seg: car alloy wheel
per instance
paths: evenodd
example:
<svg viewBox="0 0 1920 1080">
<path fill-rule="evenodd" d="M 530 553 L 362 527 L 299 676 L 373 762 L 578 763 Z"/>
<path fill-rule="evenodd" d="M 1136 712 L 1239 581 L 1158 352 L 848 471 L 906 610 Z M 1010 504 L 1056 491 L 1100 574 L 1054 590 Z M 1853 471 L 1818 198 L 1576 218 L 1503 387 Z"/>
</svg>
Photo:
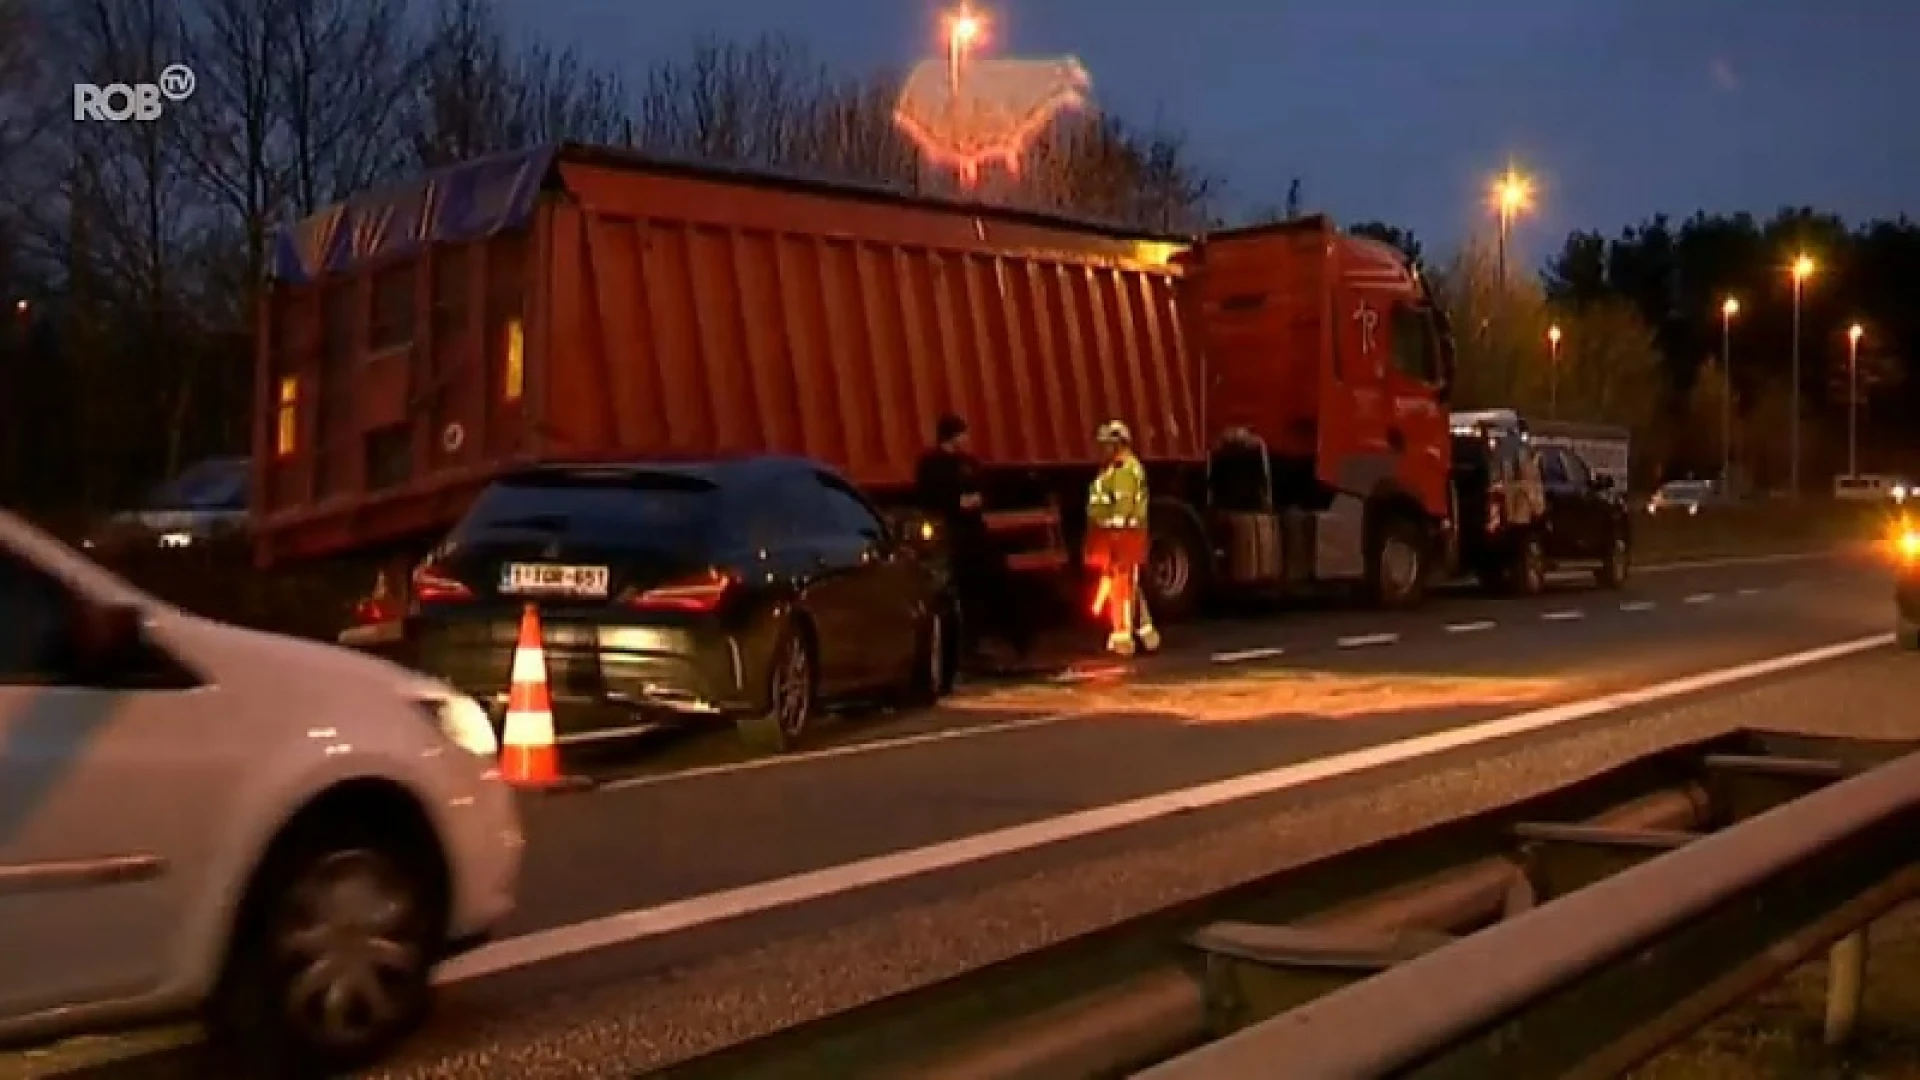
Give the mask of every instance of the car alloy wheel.
<svg viewBox="0 0 1920 1080">
<path fill-rule="evenodd" d="M 330 852 L 307 865 L 293 880 L 282 903 L 272 943 L 276 965 L 283 974 L 282 1012 L 301 1042 L 344 1057 L 356 1056 L 362 1048 L 379 1045 L 415 1020 L 427 986 L 429 943 L 423 898 L 413 877 L 389 856 L 367 847 Z"/>
<path fill-rule="evenodd" d="M 788 740 L 795 739 L 803 733 L 810 718 L 813 692 L 810 662 L 804 643 L 796 637 L 787 641 L 772 673 L 772 705 L 780 731 Z"/>
</svg>

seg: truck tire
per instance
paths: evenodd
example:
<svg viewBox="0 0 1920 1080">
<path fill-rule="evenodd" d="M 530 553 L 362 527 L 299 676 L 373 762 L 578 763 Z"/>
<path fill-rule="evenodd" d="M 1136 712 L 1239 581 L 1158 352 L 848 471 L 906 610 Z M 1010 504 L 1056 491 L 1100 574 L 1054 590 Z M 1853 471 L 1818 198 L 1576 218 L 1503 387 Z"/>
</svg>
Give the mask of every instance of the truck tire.
<svg viewBox="0 0 1920 1080">
<path fill-rule="evenodd" d="M 1428 547 L 1423 531 L 1416 522 L 1404 515 L 1393 515 L 1381 519 L 1368 543 L 1365 566 L 1367 594 L 1372 603 L 1382 608 L 1401 609 L 1417 605 L 1424 597 L 1428 576 Z"/>
<path fill-rule="evenodd" d="M 1192 510 L 1183 503 L 1163 499 L 1152 501 L 1149 517 L 1150 546 L 1146 565 L 1142 567 L 1141 582 L 1149 612 L 1156 622 L 1179 622 L 1196 615 L 1210 583 L 1213 554 L 1205 529 Z"/>
</svg>

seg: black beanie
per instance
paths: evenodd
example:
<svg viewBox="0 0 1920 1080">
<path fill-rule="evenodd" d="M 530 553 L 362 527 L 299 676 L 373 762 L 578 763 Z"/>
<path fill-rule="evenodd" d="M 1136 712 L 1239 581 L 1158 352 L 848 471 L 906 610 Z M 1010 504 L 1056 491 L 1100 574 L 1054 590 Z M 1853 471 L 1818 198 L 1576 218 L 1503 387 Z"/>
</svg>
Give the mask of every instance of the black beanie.
<svg viewBox="0 0 1920 1080">
<path fill-rule="evenodd" d="M 941 417 L 936 424 L 935 439 L 936 443 L 944 443 L 967 432 L 968 426 L 962 418 L 954 414 L 946 414 Z"/>
</svg>

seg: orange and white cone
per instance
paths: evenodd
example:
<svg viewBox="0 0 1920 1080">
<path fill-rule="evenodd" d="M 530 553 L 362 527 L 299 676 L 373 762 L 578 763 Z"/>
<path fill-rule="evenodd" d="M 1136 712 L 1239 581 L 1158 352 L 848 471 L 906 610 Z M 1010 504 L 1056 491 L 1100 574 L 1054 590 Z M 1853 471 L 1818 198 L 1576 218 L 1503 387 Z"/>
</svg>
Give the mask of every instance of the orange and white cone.
<svg viewBox="0 0 1920 1080">
<path fill-rule="evenodd" d="M 506 782 L 516 787 L 543 789 L 562 785 L 540 621 L 535 607 L 529 603 L 524 610 L 511 668 L 508 705 L 502 732 L 501 773 Z"/>
</svg>

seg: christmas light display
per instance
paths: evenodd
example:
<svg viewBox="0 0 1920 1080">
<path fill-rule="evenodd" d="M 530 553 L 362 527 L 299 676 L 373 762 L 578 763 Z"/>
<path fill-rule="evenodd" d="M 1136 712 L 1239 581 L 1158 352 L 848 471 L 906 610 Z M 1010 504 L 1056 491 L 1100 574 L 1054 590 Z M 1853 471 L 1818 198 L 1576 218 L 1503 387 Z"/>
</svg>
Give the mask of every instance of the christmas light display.
<svg viewBox="0 0 1920 1080">
<path fill-rule="evenodd" d="M 1082 64 L 1072 57 L 1043 58 L 977 57 L 974 53 L 986 43 L 989 27 L 983 16 L 964 5 L 944 18 L 945 57 L 925 59 L 910 72 L 895 109 L 895 122 L 933 162 L 954 169 L 967 187 L 977 183 L 981 167 L 996 163 L 1015 173 L 1028 146 L 1064 110 L 1087 105 L 1092 83 Z"/>
</svg>

